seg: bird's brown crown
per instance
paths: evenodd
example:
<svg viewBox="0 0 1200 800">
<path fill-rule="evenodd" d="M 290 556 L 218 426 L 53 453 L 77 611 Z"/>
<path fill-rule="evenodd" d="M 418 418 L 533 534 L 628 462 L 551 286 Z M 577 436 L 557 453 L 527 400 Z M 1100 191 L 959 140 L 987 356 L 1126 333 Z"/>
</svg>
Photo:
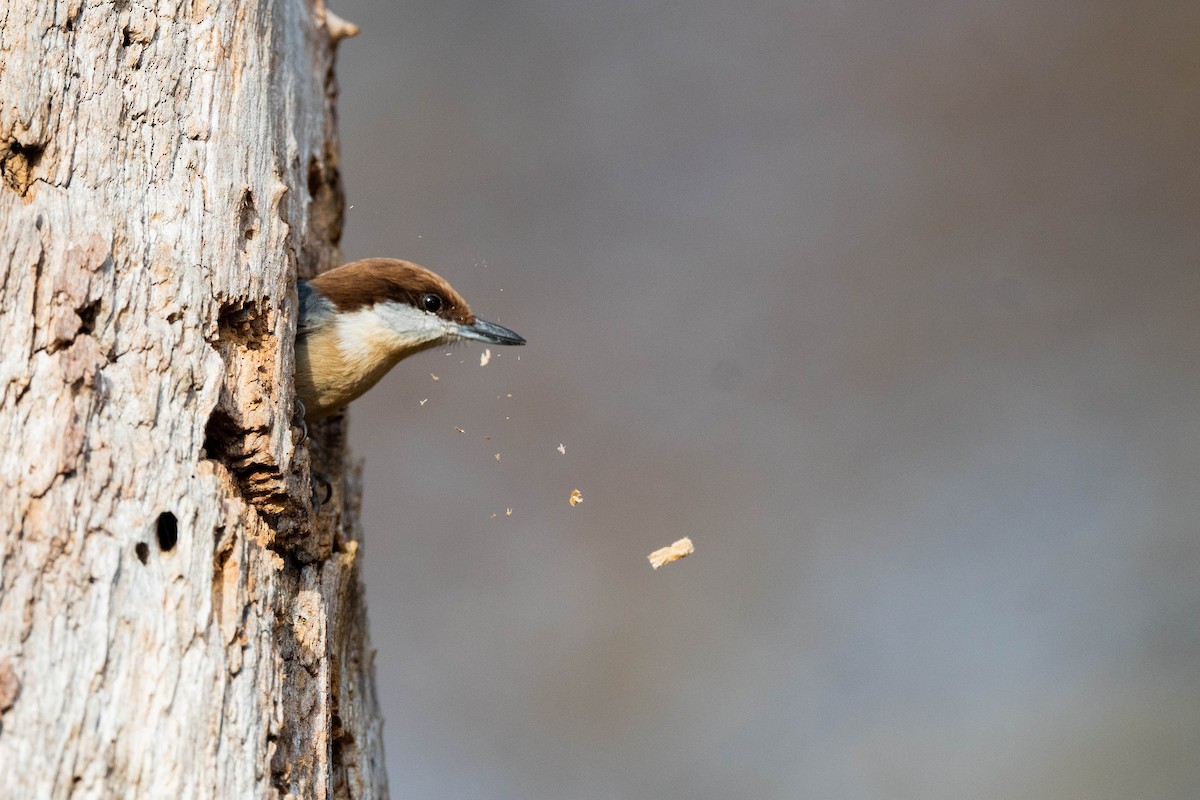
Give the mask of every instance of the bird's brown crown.
<svg viewBox="0 0 1200 800">
<path fill-rule="evenodd" d="M 370 258 L 353 262 L 315 277 L 309 282 L 342 312 L 349 312 L 387 301 L 402 303 L 432 313 L 446 320 L 467 325 L 475 322 L 475 317 L 465 300 L 442 278 L 424 267 L 404 260 L 381 258 Z M 428 300 L 430 296 L 438 298 L 438 303 Z"/>
</svg>

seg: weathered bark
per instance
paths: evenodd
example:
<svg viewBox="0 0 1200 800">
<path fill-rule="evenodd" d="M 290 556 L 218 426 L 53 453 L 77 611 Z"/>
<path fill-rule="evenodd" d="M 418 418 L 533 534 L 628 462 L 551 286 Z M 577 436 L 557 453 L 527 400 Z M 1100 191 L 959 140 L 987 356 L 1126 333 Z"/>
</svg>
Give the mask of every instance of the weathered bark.
<svg viewBox="0 0 1200 800">
<path fill-rule="evenodd" d="M 380 731 L 358 567 L 357 480 L 347 482 L 341 421 L 325 422 L 304 445 L 293 422 L 294 279 L 337 264 L 342 208 L 333 108 L 333 50 L 350 29 L 316 1 L 0 0 L 0 480 L 0 792 L 4 797 L 376 797 L 386 795 Z M 334 485 L 334 497 L 314 516 L 310 501 L 309 456 Z"/>
</svg>

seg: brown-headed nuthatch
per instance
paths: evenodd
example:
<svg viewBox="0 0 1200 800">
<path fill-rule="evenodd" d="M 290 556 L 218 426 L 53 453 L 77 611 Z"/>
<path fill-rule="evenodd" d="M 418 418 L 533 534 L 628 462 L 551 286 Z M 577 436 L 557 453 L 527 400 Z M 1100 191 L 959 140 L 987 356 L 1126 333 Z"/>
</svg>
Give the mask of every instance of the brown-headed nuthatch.
<svg viewBox="0 0 1200 800">
<path fill-rule="evenodd" d="M 305 409 L 305 420 L 312 422 L 333 415 L 373 386 L 401 359 L 426 349 L 462 340 L 475 340 L 498 345 L 523 345 L 526 341 L 513 331 L 475 317 L 465 300 L 441 277 L 418 265 L 402 260 L 375 258 L 348 263 L 299 284 L 300 309 L 296 347 L 296 392 Z"/>
</svg>

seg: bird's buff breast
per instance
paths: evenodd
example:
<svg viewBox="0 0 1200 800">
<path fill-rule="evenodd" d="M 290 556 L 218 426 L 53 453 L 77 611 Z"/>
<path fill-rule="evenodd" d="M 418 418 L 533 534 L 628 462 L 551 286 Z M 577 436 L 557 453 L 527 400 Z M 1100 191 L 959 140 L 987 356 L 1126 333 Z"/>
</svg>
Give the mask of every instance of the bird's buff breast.
<svg viewBox="0 0 1200 800">
<path fill-rule="evenodd" d="M 404 348 L 393 332 L 375 329 L 376 325 L 353 324 L 349 331 L 344 324 L 332 325 L 310 333 L 297 342 L 296 359 L 296 395 L 305 404 L 307 420 L 318 420 L 336 412 L 376 384 L 400 360 L 418 348 Z"/>
</svg>

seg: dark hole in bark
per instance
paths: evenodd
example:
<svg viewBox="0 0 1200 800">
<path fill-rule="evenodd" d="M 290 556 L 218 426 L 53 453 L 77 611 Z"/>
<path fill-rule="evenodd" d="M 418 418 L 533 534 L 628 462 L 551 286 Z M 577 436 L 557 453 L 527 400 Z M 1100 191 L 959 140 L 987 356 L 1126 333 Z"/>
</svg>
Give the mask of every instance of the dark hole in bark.
<svg viewBox="0 0 1200 800">
<path fill-rule="evenodd" d="M 250 189 L 246 189 L 242 197 L 239 210 L 239 227 L 244 241 L 248 242 L 254 239 L 259 229 L 259 217 L 254 200 L 253 194 Z"/>
<path fill-rule="evenodd" d="M 158 516 L 156 527 L 157 538 L 160 549 L 164 552 L 170 552 L 175 546 L 178 539 L 178 522 L 176 516 L 170 512 L 164 512 Z"/>
<path fill-rule="evenodd" d="M 224 461 L 227 457 L 231 442 L 238 433 L 238 428 L 235 421 L 225 411 L 218 407 L 212 413 L 206 426 L 203 447 L 207 458 Z"/>
<path fill-rule="evenodd" d="M 142 542 L 138 542 L 135 546 L 135 552 L 140 562 L 144 565 L 147 563 L 149 554 L 149 549 L 146 543 Z"/>
<path fill-rule="evenodd" d="M 5 185 L 24 197 L 34 180 L 34 173 L 46 150 L 45 143 L 34 143 L 24 144 L 18 141 L 0 142 L 0 175 Z"/>
<path fill-rule="evenodd" d="M 310 197 L 315 198 L 325 182 L 322 165 L 314 155 L 309 161 L 307 177 L 307 186 Z"/>
<path fill-rule="evenodd" d="M 9 151 L 13 157 L 18 157 L 24 160 L 28 164 L 30 168 L 36 167 L 44 154 L 46 148 L 44 144 L 38 143 L 23 144 L 19 142 L 14 142 L 9 146 Z"/>
<path fill-rule="evenodd" d="M 97 299 L 76 310 L 76 312 L 81 322 L 80 328 L 80 332 L 86 334 L 93 334 L 95 330 L 95 325 L 98 313 L 100 309 L 100 300 Z"/>
</svg>

